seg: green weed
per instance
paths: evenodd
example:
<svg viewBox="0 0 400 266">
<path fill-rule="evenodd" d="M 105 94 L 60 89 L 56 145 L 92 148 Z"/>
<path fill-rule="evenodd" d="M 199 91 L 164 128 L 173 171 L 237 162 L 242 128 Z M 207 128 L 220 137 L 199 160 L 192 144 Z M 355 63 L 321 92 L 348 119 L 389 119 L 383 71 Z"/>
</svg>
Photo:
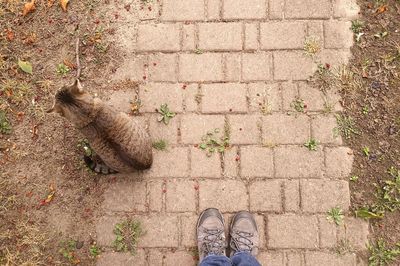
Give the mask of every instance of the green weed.
<svg viewBox="0 0 400 266">
<path fill-rule="evenodd" d="M 395 261 L 400 255 L 400 243 L 397 243 L 395 247 L 391 248 L 387 248 L 385 241 L 381 239 L 380 239 L 374 244 L 368 244 L 367 246 L 370 253 L 370 255 L 368 261 L 370 266 L 380 266 L 389 265 L 390 263 Z"/>
<path fill-rule="evenodd" d="M 159 140 L 155 142 L 152 144 L 153 148 L 157 149 L 158 150 L 162 151 L 166 150 L 167 146 L 167 142 L 165 140 L 161 139 L 162 140 Z"/>
<path fill-rule="evenodd" d="M 363 105 L 362 112 L 363 115 L 368 115 L 369 113 L 369 108 L 366 104 L 364 107 Z"/>
<path fill-rule="evenodd" d="M 59 251 L 60 254 L 72 264 L 78 264 L 80 260 L 77 258 L 75 252 L 77 243 L 76 241 L 71 239 L 72 240 L 68 240 L 61 243 L 61 247 Z"/>
<path fill-rule="evenodd" d="M 338 125 L 334 130 L 335 137 L 336 136 L 340 135 L 346 139 L 350 139 L 353 135 L 357 135 L 360 134 L 358 129 L 356 128 L 355 123 L 351 117 L 349 116 L 341 115 L 337 114 L 336 117 L 337 123 Z"/>
<path fill-rule="evenodd" d="M 297 98 L 291 103 L 291 107 L 295 109 L 298 112 L 304 113 L 305 111 L 306 105 L 303 99 Z"/>
<path fill-rule="evenodd" d="M 87 139 L 81 139 L 78 143 L 77 147 L 80 149 L 82 149 L 84 153 L 87 157 L 91 157 L 95 155 L 95 153 L 93 149 L 91 148 L 89 143 Z"/>
<path fill-rule="evenodd" d="M 95 258 L 100 255 L 101 251 L 99 247 L 96 245 L 94 244 L 90 246 L 89 249 L 90 255 Z"/>
<path fill-rule="evenodd" d="M 160 113 L 161 115 L 158 119 L 159 122 L 163 122 L 166 125 L 168 125 L 171 118 L 172 119 L 176 115 L 175 113 L 170 111 L 168 106 L 167 104 L 163 104 L 159 107 L 161 108 L 158 110 L 159 115 Z"/>
<path fill-rule="evenodd" d="M 351 24 L 351 28 L 350 28 L 353 32 L 354 33 L 356 34 L 361 33 L 361 32 L 364 28 L 365 27 L 365 23 L 363 21 L 359 20 L 353 20 Z"/>
<path fill-rule="evenodd" d="M 359 178 L 357 175 L 354 175 L 350 177 L 350 181 L 356 182 Z"/>
<path fill-rule="evenodd" d="M 70 68 L 64 64 L 62 63 L 60 64 L 58 64 L 57 67 L 56 72 L 61 75 L 65 75 L 69 73 L 70 72 Z"/>
<path fill-rule="evenodd" d="M 127 220 L 120 223 L 116 224 L 113 232 L 116 236 L 116 237 L 113 243 L 114 250 L 120 252 L 126 252 L 128 251 L 135 255 L 136 249 L 139 238 L 143 235 L 143 233 L 140 222 L 132 220 Z"/>
<path fill-rule="evenodd" d="M 316 151 L 319 144 L 318 141 L 312 138 L 308 140 L 304 145 L 306 147 L 311 151 Z"/>
<path fill-rule="evenodd" d="M 225 131 L 223 136 L 219 137 L 216 135 L 220 133 L 220 129 L 216 129 L 215 128 L 213 132 L 208 132 L 207 134 L 202 137 L 202 142 L 203 143 L 199 144 L 199 148 L 206 151 L 207 152 L 207 156 L 211 156 L 214 152 L 224 153 L 227 147 L 229 147 L 229 129 L 225 128 Z"/>
<path fill-rule="evenodd" d="M 338 225 L 342 224 L 344 216 L 343 212 L 339 207 L 335 207 L 328 211 L 328 215 L 327 219 L 333 222 L 337 225 Z"/>
<path fill-rule="evenodd" d="M 366 147 L 363 147 L 362 151 L 364 155 L 368 158 L 370 157 L 370 150 L 368 146 L 364 146 Z"/>
<path fill-rule="evenodd" d="M 0 111 L 0 133 L 5 134 L 10 134 L 12 130 L 11 124 L 7 118 L 6 113 L 4 111 Z"/>
</svg>

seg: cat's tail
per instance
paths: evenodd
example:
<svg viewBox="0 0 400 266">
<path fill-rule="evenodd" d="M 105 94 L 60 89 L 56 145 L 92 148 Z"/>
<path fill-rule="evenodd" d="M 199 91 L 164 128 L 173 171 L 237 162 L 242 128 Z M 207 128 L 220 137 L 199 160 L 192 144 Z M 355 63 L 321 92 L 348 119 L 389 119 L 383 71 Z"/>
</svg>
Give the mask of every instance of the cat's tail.
<svg viewBox="0 0 400 266">
<path fill-rule="evenodd" d="M 101 160 L 94 160 L 90 157 L 85 155 L 84 157 L 84 161 L 88 168 L 97 173 L 106 175 L 118 173 L 118 172 L 114 170 L 109 167 Z"/>
</svg>

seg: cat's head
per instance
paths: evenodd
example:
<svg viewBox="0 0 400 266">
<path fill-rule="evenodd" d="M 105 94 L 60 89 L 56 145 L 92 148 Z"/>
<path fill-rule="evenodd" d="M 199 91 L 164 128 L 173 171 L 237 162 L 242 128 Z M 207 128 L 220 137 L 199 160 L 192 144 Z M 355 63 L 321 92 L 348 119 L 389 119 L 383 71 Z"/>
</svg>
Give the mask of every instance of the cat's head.
<svg viewBox="0 0 400 266">
<path fill-rule="evenodd" d="M 57 113 L 70 121 L 74 124 L 79 127 L 83 127 L 92 121 L 94 112 L 94 98 L 88 93 L 84 91 L 78 79 L 72 85 L 64 86 L 59 89 L 56 94 L 54 99 L 54 103 L 51 109 L 46 112 L 51 113 Z"/>
</svg>

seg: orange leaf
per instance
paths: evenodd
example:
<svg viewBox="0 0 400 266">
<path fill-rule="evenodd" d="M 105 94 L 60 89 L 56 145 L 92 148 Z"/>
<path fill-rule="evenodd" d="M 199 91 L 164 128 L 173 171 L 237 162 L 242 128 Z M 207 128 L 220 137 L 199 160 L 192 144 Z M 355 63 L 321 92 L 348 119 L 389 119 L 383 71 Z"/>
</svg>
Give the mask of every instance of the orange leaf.
<svg viewBox="0 0 400 266">
<path fill-rule="evenodd" d="M 67 10 L 67 6 L 69 2 L 69 0 L 60 0 L 60 4 L 62 8 L 66 13 Z"/>
<path fill-rule="evenodd" d="M 69 61 L 70 60 L 64 59 L 63 61 L 64 65 L 68 66 L 69 68 L 74 69 L 76 68 L 76 65 Z"/>
<path fill-rule="evenodd" d="M 9 41 L 13 41 L 15 36 L 13 31 L 9 29 L 6 29 L 5 32 L 6 32 L 7 40 Z"/>
<path fill-rule="evenodd" d="M 49 8 L 53 6 L 55 0 L 48 0 L 47 3 L 47 5 Z"/>
<path fill-rule="evenodd" d="M 376 13 L 380 14 L 386 11 L 387 11 L 388 7 L 387 5 L 383 5 L 381 6 L 377 9 Z"/>
<path fill-rule="evenodd" d="M 31 0 L 31 2 L 26 3 L 24 6 L 23 12 L 23 16 L 27 16 L 26 15 L 34 10 L 35 10 L 35 0 Z"/>
</svg>

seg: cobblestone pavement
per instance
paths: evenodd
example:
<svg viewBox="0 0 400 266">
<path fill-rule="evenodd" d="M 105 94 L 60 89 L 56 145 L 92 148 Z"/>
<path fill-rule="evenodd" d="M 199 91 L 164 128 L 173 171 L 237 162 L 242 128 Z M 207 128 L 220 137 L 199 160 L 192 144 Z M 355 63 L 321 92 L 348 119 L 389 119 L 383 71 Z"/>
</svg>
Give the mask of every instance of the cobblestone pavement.
<svg viewBox="0 0 400 266">
<path fill-rule="evenodd" d="M 126 20 L 129 26 L 121 27 L 127 45 L 126 60 L 114 76 L 115 81 L 127 78 L 140 82 L 139 93 L 143 112 L 155 140 L 164 139 L 169 143 L 167 151 L 154 151 L 155 158 L 152 170 L 128 176 L 118 176 L 105 194 L 103 208 L 105 215 L 97 221 L 97 243 L 108 250 L 98 259 L 98 265 L 195 265 L 195 226 L 199 212 L 209 207 L 220 208 L 228 222 L 236 210 L 249 210 L 255 214 L 261 237 L 259 260 L 264 265 L 272 266 L 295 265 L 363 265 L 355 253 L 364 249 L 368 233 L 368 223 L 354 218 L 345 218 L 344 225 L 338 226 L 327 220 L 327 211 L 334 207 L 339 207 L 346 212 L 350 207 L 349 179 L 353 158 L 352 151 L 343 145 L 342 139 L 334 134 L 336 123 L 335 113 L 341 110 L 338 94 L 332 91 L 324 93 L 305 82 L 317 69 L 318 63 L 334 66 L 348 61 L 353 40 L 349 22 L 358 12 L 357 6 L 350 0 L 156 0 L 139 4 L 136 10 L 126 8 Z M 114 225 L 127 218 L 141 220 L 145 235 L 140 238 L 136 255 L 112 252 L 113 232 Z M 230 146 L 223 155 L 217 152 L 210 154 L 200 148 L 204 134 L 210 131 L 222 136 L 228 130 Z M 115 106 L 125 111 L 129 111 L 129 101 L 134 91 L 116 91 L 111 97 Z M 157 108 L 165 102 L 176 115 L 168 125 L 158 122 Z M 304 43 L 318 45 L 323 49 L 315 56 L 305 55 Z M 310 151 L 303 145 L 312 138 L 320 142 L 316 151 Z M 340 256 L 337 249 L 349 251 Z"/>
</svg>

